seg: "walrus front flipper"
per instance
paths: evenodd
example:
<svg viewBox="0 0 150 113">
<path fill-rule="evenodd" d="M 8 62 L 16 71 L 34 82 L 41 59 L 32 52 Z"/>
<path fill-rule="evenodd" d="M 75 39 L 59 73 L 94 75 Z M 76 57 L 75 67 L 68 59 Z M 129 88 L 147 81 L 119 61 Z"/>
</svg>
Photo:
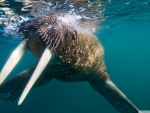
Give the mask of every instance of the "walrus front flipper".
<svg viewBox="0 0 150 113">
<path fill-rule="evenodd" d="M 33 67 L 31 68 L 26 70 L 18 74 L 12 78 L 8 80 L 0 85 L 0 100 L 10 101 L 14 101 L 20 96 L 22 92 L 29 80 L 32 75 L 32 74 L 35 69 L 35 67 Z M 46 71 L 44 71 L 41 76 L 36 82 L 32 88 L 34 88 L 45 84 L 49 82 L 52 78 L 50 78 L 50 75 L 49 77 Z"/>
<path fill-rule="evenodd" d="M 104 73 L 104 74 L 99 77 L 100 76 L 94 76 L 89 79 L 89 82 L 93 89 L 94 89 L 104 97 L 108 100 L 108 102 L 112 105 L 121 113 L 137 113 L 139 112 L 138 108 L 133 105 L 128 99 L 115 85 L 109 78 L 107 73 Z"/>
</svg>

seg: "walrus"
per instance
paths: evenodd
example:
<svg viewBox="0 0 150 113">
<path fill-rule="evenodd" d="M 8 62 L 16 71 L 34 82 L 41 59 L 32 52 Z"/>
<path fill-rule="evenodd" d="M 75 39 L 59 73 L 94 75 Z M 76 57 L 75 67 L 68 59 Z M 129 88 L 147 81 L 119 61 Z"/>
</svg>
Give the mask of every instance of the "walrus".
<svg viewBox="0 0 150 113">
<path fill-rule="evenodd" d="M 21 23 L 20 28 L 19 26 L 18 32 L 22 34 L 22 41 L 14 51 L 4 66 L 1 72 L 0 77 L 0 99 L 7 101 L 14 101 L 20 96 L 19 100 L 18 105 L 20 105 L 30 90 L 35 88 L 46 84 L 52 80 L 53 78 L 63 82 L 89 82 L 90 86 L 100 94 L 107 99 L 110 104 L 114 107 L 121 113 L 138 113 L 139 109 L 133 104 L 129 100 L 116 86 L 111 80 L 107 72 L 104 59 L 104 51 L 103 47 L 101 43 L 98 39 L 93 33 L 83 29 L 69 25 L 60 20 L 58 16 L 53 15 L 49 17 L 41 17 L 28 21 Z M 3 82 L 8 75 L 23 55 L 28 49 L 38 58 L 39 58 L 39 62 L 34 66 L 20 73 L 7 81 Z"/>
</svg>

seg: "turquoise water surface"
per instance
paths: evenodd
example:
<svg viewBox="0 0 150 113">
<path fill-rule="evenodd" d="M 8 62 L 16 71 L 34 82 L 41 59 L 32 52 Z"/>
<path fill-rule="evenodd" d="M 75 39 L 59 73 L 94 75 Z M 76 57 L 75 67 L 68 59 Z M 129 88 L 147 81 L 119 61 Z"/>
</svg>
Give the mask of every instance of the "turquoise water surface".
<svg viewBox="0 0 150 113">
<path fill-rule="evenodd" d="M 107 4 L 105 6 L 105 10 L 103 13 L 106 20 L 99 24 L 100 29 L 95 33 L 101 41 L 105 51 L 105 60 L 108 72 L 112 80 L 118 87 L 138 108 L 142 110 L 150 110 L 150 0 L 113 0 L 111 1 L 107 1 Z M 8 102 L 0 101 L 0 109 L 1 113 L 118 113 L 118 111 L 111 106 L 105 99 L 91 88 L 88 83 L 84 82 L 74 83 L 66 83 L 60 82 L 56 80 L 52 80 L 49 84 L 38 88 L 31 91 L 30 92 L 24 102 L 19 106 L 17 105 L 18 99 L 14 102 Z M 14 49 L 21 41 L 20 37 L 13 38 L 14 35 L 8 35 L 5 31 L 5 26 L 1 24 L 0 31 L 0 59 L 0 69 L 1 69 L 11 53 Z M 10 78 L 20 72 L 34 65 L 37 59 L 28 51 L 24 56 L 8 78 Z"/>
</svg>

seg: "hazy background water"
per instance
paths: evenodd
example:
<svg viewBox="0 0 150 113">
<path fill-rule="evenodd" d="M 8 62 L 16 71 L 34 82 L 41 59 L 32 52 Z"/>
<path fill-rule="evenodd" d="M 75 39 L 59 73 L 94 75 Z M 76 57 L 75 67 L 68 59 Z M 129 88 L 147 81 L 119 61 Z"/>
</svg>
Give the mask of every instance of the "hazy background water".
<svg viewBox="0 0 150 113">
<path fill-rule="evenodd" d="M 101 28 L 96 34 L 99 38 L 104 46 L 105 52 L 105 59 L 109 74 L 111 78 L 114 82 L 125 94 L 139 109 L 146 110 L 150 109 L 150 71 L 150 35 L 150 0 L 113 0 L 111 1 L 104 1 L 108 3 L 105 6 L 104 16 L 106 20 L 100 24 Z M 91 88 L 88 83 L 65 83 L 53 80 L 48 84 L 38 88 L 31 91 L 21 106 L 17 106 L 17 101 L 13 102 L 8 102 L 0 101 L 0 107 L 1 113 L 64 113 L 118 113 L 105 99 Z M 1 56 L 0 64 L 0 68 L 2 68 L 9 55 L 20 42 L 19 36 L 14 38 L 13 39 L 12 35 L 5 34 L 4 30 L 5 26 L 1 24 L 0 35 L 0 58 Z M 36 58 L 28 51 L 21 61 L 13 71 L 10 77 L 33 65 L 36 61 Z M 20 5 L 20 1 L 16 3 Z M 10 3 L 15 1 L 9 1 Z"/>
</svg>

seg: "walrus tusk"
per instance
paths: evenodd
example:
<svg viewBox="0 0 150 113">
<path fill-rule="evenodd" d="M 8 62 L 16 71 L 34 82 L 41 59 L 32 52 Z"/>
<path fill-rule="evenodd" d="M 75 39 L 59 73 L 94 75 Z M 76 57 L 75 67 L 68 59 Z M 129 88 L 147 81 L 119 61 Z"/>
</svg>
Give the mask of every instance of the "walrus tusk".
<svg viewBox="0 0 150 113">
<path fill-rule="evenodd" d="M 22 57 L 27 50 L 28 49 L 27 46 L 27 39 L 24 39 L 13 52 L 5 64 L 1 72 L 0 77 L 0 86 L 2 84 L 5 79 L 9 74 L 12 70 Z"/>
<path fill-rule="evenodd" d="M 52 55 L 48 47 L 47 46 L 41 58 L 40 59 L 40 60 L 37 66 L 30 79 L 23 92 L 19 100 L 18 105 L 20 105 L 21 104 L 28 93 L 38 78 L 48 63 Z"/>
</svg>

